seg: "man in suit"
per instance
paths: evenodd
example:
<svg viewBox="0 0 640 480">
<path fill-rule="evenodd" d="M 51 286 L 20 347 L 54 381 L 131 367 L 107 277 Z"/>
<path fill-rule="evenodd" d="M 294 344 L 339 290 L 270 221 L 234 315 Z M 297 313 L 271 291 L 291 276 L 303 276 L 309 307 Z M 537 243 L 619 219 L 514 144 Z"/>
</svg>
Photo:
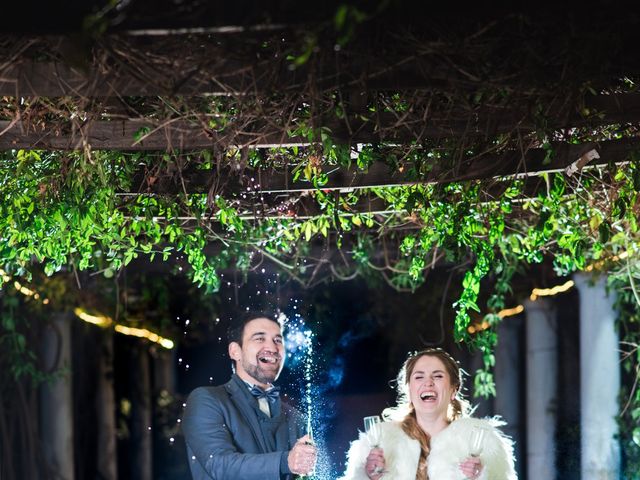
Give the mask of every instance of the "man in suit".
<svg viewBox="0 0 640 480">
<path fill-rule="evenodd" d="M 227 383 L 221 386 L 196 388 L 188 397 L 182 423 L 182 427 L 185 437 L 190 468 L 194 480 L 271 480 L 292 479 L 294 475 L 306 475 L 314 470 L 316 459 L 316 449 L 309 436 L 304 434 L 305 421 L 299 412 L 281 401 L 277 388 L 272 385 L 281 372 L 285 360 L 284 341 L 281 325 L 275 319 L 265 315 L 248 313 L 234 323 L 228 331 L 228 351 L 233 363 L 235 372 Z"/>
</svg>

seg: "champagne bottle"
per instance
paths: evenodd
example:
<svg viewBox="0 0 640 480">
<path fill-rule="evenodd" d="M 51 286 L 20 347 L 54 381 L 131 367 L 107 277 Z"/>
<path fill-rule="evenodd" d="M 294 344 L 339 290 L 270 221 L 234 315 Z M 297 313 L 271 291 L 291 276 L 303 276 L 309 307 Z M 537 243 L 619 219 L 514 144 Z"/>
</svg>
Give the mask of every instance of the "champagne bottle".
<svg viewBox="0 0 640 480">
<path fill-rule="evenodd" d="M 311 445 L 315 445 L 313 438 L 312 428 L 311 425 L 310 416 L 309 419 L 307 423 L 307 433 L 309 437 L 309 440 L 307 440 L 306 444 Z M 298 476 L 298 480 L 314 480 L 315 468 L 309 473 L 310 474 Z"/>
</svg>

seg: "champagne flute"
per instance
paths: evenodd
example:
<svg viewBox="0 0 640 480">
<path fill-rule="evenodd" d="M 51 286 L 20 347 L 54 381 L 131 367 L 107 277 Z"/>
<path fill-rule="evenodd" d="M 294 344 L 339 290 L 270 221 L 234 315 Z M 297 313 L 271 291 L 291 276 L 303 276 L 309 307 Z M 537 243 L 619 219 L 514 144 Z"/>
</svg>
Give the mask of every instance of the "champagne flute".
<svg viewBox="0 0 640 480">
<path fill-rule="evenodd" d="M 475 458 L 479 457 L 482 452 L 485 434 L 486 432 L 484 428 L 478 426 L 474 426 L 472 431 L 469 442 L 469 453 L 471 457 Z"/>
<path fill-rule="evenodd" d="M 380 430 L 380 426 L 381 420 L 380 416 L 376 415 L 374 416 L 370 416 L 364 417 L 364 425 L 367 436 L 368 441 L 372 449 L 375 448 L 379 448 L 380 438 L 381 433 Z M 384 473 L 384 469 L 380 466 L 376 466 L 373 473 L 378 474 Z"/>
<path fill-rule="evenodd" d="M 469 440 L 469 455 L 474 458 L 479 458 L 483 450 L 483 446 L 486 430 L 479 426 L 474 426 L 471 433 Z M 479 472 L 478 470 L 475 472 L 476 476 Z M 474 478 L 473 476 L 468 478 Z"/>
<path fill-rule="evenodd" d="M 364 417 L 364 426 L 367 437 L 371 448 L 378 448 L 380 440 L 380 425 L 381 419 L 379 415 L 370 416 Z"/>
</svg>

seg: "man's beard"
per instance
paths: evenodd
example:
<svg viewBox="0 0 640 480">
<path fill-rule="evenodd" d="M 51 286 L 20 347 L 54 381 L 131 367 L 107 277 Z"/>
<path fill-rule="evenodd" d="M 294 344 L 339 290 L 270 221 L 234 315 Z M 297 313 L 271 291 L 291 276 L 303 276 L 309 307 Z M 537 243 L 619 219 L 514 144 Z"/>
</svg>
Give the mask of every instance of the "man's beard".
<svg viewBox="0 0 640 480">
<path fill-rule="evenodd" d="M 260 364 L 253 365 L 247 362 L 243 361 L 242 366 L 246 373 L 258 382 L 262 384 L 270 384 L 274 382 L 277 378 L 280 372 L 280 368 L 276 371 L 266 371 L 261 368 Z"/>
</svg>

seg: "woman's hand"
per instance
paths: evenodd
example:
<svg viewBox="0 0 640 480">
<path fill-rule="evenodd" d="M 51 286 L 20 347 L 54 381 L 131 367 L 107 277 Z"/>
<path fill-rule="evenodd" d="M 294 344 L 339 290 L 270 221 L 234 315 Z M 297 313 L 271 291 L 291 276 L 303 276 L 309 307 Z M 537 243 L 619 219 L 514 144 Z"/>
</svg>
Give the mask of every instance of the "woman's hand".
<svg viewBox="0 0 640 480">
<path fill-rule="evenodd" d="M 464 461 L 460 463 L 460 469 L 466 478 L 473 480 L 477 479 L 482 472 L 483 466 L 480 458 L 476 457 L 467 457 Z"/>
<path fill-rule="evenodd" d="M 370 452 L 366 460 L 365 471 L 368 477 L 373 480 L 377 480 L 381 478 L 384 473 L 385 469 L 385 462 L 384 453 L 381 448 L 373 448 Z"/>
</svg>

